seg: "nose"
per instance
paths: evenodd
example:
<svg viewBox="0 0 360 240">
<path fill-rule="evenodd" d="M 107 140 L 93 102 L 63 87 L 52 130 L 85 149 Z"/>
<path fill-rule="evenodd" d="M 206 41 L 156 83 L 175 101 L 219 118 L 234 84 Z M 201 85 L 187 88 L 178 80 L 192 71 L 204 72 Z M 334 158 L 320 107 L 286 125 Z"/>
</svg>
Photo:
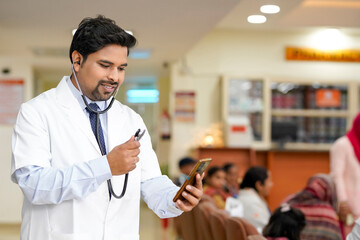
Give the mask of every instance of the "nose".
<svg viewBox="0 0 360 240">
<path fill-rule="evenodd" d="M 108 78 L 111 81 L 118 82 L 119 76 L 119 75 L 118 71 L 116 67 L 112 67 L 109 69 Z"/>
</svg>

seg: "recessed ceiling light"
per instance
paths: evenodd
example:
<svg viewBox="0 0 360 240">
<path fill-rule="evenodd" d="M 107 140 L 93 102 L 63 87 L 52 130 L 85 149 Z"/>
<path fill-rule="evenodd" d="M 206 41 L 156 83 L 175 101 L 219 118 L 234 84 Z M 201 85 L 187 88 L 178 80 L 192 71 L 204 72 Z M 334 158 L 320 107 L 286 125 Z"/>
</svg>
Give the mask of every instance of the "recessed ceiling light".
<svg viewBox="0 0 360 240">
<path fill-rule="evenodd" d="M 275 14 L 279 12 L 280 11 L 280 7 L 276 5 L 265 5 L 261 6 L 260 10 L 262 13 L 271 14 Z"/>
<path fill-rule="evenodd" d="M 260 24 L 266 22 L 266 17 L 262 15 L 249 15 L 247 19 L 249 23 L 258 24 Z"/>
</svg>

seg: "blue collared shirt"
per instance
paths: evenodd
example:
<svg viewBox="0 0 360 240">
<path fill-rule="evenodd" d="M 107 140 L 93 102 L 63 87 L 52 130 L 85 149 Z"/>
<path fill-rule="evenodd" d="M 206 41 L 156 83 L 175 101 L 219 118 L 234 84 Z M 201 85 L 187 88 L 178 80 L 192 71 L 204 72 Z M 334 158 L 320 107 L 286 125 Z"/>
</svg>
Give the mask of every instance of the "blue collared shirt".
<svg viewBox="0 0 360 240">
<path fill-rule="evenodd" d="M 64 168 L 58 168 L 33 166 L 27 166 L 16 170 L 15 174 L 17 182 L 23 192 L 25 197 L 33 204 L 57 204 L 69 199 L 83 199 L 90 193 L 96 191 L 100 184 L 112 177 L 111 171 L 105 154 L 101 157 Z M 151 209 L 160 217 L 165 218 L 174 217 L 180 215 L 182 211 L 176 208 L 172 200 L 178 189 L 167 176 L 161 176 L 141 182 L 141 195 Z M 75 88 L 69 78 L 67 82 L 71 91 L 81 106 L 85 115 L 90 116 L 85 108 L 86 106 L 82 100 L 80 92 Z M 100 114 L 100 120 L 102 125 L 106 146 L 108 149 L 107 142 L 107 114 Z M 101 101 L 96 102 L 101 109 L 105 109 L 109 102 Z M 87 99 L 88 103 L 93 102 Z"/>
</svg>

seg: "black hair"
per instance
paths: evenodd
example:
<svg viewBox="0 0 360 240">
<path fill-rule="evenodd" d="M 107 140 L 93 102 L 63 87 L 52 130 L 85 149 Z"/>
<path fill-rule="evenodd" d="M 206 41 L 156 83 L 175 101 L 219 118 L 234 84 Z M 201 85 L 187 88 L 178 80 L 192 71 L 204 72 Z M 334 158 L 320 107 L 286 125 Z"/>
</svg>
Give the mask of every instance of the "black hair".
<svg viewBox="0 0 360 240">
<path fill-rule="evenodd" d="M 83 61 L 86 61 L 88 55 L 98 51 L 110 44 L 115 44 L 129 48 L 128 49 L 128 55 L 129 53 L 129 49 L 136 45 L 136 38 L 118 26 L 116 24 L 114 20 L 105 17 L 99 14 L 96 18 L 84 18 L 80 23 L 73 37 L 72 42 L 70 48 L 69 55 L 71 63 L 73 63 L 72 56 L 73 51 L 78 51 L 83 57 Z"/>
<path fill-rule="evenodd" d="M 226 173 L 228 173 L 232 167 L 238 167 L 233 163 L 228 163 L 224 164 L 223 168 Z"/>
<path fill-rule="evenodd" d="M 180 168 L 187 165 L 192 165 L 196 164 L 196 162 L 193 158 L 189 157 L 185 157 L 181 159 L 178 164 L 179 168 Z"/>
<path fill-rule="evenodd" d="M 278 207 L 274 212 L 270 218 L 268 224 L 264 227 L 263 232 L 263 237 L 274 237 L 272 238 L 281 237 L 285 237 L 291 240 L 300 240 L 300 233 L 304 228 L 306 224 L 305 217 L 301 210 L 288 206 L 286 211 L 283 210 L 284 207 Z"/>
<path fill-rule="evenodd" d="M 222 168 L 218 166 L 213 166 L 210 168 L 209 169 L 206 174 L 207 177 L 210 178 L 216 173 L 220 171 L 224 171 L 223 168 Z"/>
<path fill-rule="evenodd" d="M 260 181 L 261 184 L 264 185 L 265 181 L 268 177 L 268 171 L 266 168 L 258 166 L 254 166 L 256 167 L 252 167 L 247 170 L 243 179 L 240 185 L 240 189 L 248 188 L 252 188 L 257 191 L 256 186 L 256 182 L 259 181 Z"/>
</svg>

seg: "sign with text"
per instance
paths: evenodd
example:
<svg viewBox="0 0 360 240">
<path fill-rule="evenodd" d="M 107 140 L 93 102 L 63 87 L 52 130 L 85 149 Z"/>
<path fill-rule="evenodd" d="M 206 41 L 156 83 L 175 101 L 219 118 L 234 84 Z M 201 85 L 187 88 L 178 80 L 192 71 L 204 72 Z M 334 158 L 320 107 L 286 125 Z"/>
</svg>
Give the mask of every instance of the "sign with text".
<svg viewBox="0 0 360 240">
<path fill-rule="evenodd" d="M 180 91 L 175 93 L 175 118 L 177 121 L 188 122 L 193 122 L 195 119 L 195 92 L 191 91 Z"/>
<path fill-rule="evenodd" d="M 0 79 L 0 124 L 12 125 L 15 123 L 20 106 L 22 104 L 24 96 L 24 81 L 20 79 Z"/>
<path fill-rule="evenodd" d="M 339 107 L 341 104 L 341 94 L 340 90 L 334 89 L 318 89 L 316 92 L 316 106 L 321 107 Z"/>
<path fill-rule="evenodd" d="M 349 62 L 360 62 L 360 50 L 345 49 L 343 50 L 322 50 L 309 48 L 291 47 L 286 47 L 286 60 L 291 60 L 314 61 L 326 61 Z"/>
</svg>

